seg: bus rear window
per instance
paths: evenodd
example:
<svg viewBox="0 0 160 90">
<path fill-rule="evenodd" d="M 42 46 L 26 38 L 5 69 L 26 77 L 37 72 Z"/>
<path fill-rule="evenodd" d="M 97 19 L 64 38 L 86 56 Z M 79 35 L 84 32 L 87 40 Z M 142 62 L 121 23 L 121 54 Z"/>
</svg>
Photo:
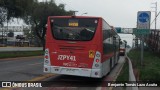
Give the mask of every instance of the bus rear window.
<svg viewBox="0 0 160 90">
<path fill-rule="evenodd" d="M 75 41 L 73 40 L 78 41 L 88 41 L 93 39 L 91 38 L 93 38 L 96 31 L 96 30 L 98 23 L 98 19 L 90 18 L 51 18 L 50 20 L 51 24 L 51 28 L 53 37 L 58 40 L 70 40 Z"/>
</svg>

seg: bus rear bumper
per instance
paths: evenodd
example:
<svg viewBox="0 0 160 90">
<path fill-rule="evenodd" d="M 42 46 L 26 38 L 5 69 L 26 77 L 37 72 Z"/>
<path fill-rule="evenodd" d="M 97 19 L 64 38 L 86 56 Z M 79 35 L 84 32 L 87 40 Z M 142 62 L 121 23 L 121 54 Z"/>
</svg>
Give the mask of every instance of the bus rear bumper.
<svg viewBox="0 0 160 90">
<path fill-rule="evenodd" d="M 71 75 L 80 76 L 89 77 L 98 78 L 102 78 L 102 73 L 101 69 L 94 69 L 82 68 L 78 68 L 64 67 L 50 66 L 44 66 L 44 72 L 47 73 L 61 74 L 66 75 Z"/>
</svg>

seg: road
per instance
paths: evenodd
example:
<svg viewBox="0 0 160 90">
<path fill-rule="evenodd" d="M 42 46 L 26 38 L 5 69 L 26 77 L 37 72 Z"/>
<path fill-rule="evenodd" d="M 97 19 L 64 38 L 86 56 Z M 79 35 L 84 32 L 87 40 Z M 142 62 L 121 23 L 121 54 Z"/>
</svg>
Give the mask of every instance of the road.
<svg viewBox="0 0 160 90">
<path fill-rule="evenodd" d="M 43 73 L 43 57 L 30 57 L 26 58 L 20 58 L 12 59 L 0 60 L 0 81 L 26 81 L 30 80 L 35 81 L 39 80 L 40 81 L 46 81 L 50 87 L 42 88 L 21 88 L 17 90 L 52 90 L 52 89 L 56 90 L 89 90 L 87 89 L 96 90 L 105 90 L 110 88 L 111 87 L 106 87 L 107 83 L 107 81 L 114 81 L 118 74 L 124 62 L 124 57 L 120 57 L 119 63 L 116 66 L 107 76 L 101 79 L 97 79 L 91 78 L 74 76 L 60 75 L 50 75 L 49 77 L 42 80 L 40 79 L 35 79 L 37 78 L 46 76 L 47 74 Z M 60 89 L 59 88 L 57 89 L 57 87 L 60 87 Z"/>
<path fill-rule="evenodd" d="M 44 73 L 42 72 L 43 68 L 43 58 L 41 57 L 33 57 L 31 58 L 23 58 L 7 59 L 1 59 L 0 62 L 0 81 L 24 81 L 29 80 L 36 77 L 43 75 Z"/>
</svg>

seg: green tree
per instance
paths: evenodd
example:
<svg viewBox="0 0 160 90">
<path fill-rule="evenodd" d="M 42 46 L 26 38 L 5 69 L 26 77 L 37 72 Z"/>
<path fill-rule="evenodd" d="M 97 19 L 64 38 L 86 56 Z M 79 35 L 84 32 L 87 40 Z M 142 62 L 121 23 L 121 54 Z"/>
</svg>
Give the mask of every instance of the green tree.
<svg viewBox="0 0 160 90">
<path fill-rule="evenodd" d="M 1 7 L 0 8 L 0 25 L 3 26 L 3 22 L 5 22 L 7 18 L 6 14 L 7 15 L 6 13 L 6 9 L 5 9 Z"/>
<path fill-rule="evenodd" d="M 20 18 L 24 20 L 26 24 L 31 25 L 33 27 L 31 32 L 33 32 L 37 36 L 39 37 L 41 41 L 43 46 L 45 45 L 45 40 L 46 28 L 47 20 L 48 16 L 56 16 L 69 15 L 73 15 L 73 11 L 67 11 L 65 10 L 65 6 L 64 4 L 56 5 L 55 1 L 53 0 L 48 1 L 50 2 L 38 2 L 38 0 L 0 0 L 0 24 L 3 24 L 7 19 L 7 21 L 13 18 Z"/>
<path fill-rule="evenodd" d="M 35 0 L 34 4 L 33 2 L 30 8 L 29 10 L 28 8 L 28 14 L 25 18 L 24 16 L 24 21 L 28 24 L 29 24 L 35 27 L 35 29 L 34 27 L 36 35 L 40 38 L 42 45 L 45 46 L 45 41 L 46 27 L 48 16 L 57 16 L 68 15 L 72 15 L 72 12 L 70 11 L 65 11 L 65 8 L 63 4 L 60 4 L 58 7 L 55 3 L 54 0 L 49 1 L 51 2 L 36 2 Z"/>
<path fill-rule="evenodd" d="M 27 12 L 28 8 L 30 5 L 30 4 L 34 2 L 36 0 L 0 0 L 0 23 L 2 26 L 3 22 L 4 22 L 8 21 L 13 18 L 21 18 L 25 16 Z"/>
</svg>

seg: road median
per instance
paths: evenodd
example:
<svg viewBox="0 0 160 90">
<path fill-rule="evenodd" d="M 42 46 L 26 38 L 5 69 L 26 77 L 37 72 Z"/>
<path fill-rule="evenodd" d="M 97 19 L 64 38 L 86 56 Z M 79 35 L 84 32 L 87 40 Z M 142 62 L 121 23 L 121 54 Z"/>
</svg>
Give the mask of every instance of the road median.
<svg viewBox="0 0 160 90">
<path fill-rule="evenodd" d="M 39 51 L 11 51 L 7 52 L 9 51 L 5 52 L 0 52 L 0 59 L 13 58 L 26 57 L 40 56 L 42 56 L 44 53 L 45 52 L 41 50 Z"/>
</svg>

